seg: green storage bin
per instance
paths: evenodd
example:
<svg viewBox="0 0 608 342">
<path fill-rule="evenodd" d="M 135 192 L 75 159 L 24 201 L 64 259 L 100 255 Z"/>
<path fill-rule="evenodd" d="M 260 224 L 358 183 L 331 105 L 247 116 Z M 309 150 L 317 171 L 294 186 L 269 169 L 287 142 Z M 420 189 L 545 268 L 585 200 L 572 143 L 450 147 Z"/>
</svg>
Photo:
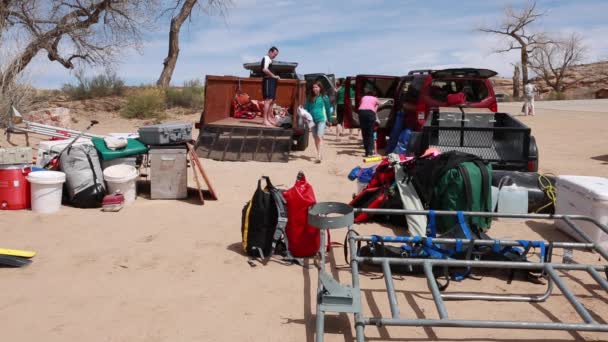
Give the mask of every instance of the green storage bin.
<svg viewBox="0 0 608 342">
<path fill-rule="evenodd" d="M 128 143 L 126 147 L 120 149 L 112 150 L 107 147 L 103 139 L 102 138 L 95 137 L 91 139 L 93 144 L 97 150 L 99 154 L 101 159 L 106 161 L 121 158 L 142 154 L 146 154 L 148 150 L 147 146 L 143 144 L 143 143 L 136 139 L 127 139 Z"/>
</svg>

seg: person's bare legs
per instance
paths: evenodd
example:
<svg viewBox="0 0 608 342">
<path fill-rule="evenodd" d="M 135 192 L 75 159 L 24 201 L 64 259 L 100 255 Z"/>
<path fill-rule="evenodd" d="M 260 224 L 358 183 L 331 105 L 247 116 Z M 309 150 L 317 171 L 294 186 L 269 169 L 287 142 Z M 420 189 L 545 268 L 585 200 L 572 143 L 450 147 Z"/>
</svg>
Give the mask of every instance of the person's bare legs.
<svg viewBox="0 0 608 342">
<path fill-rule="evenodd" d="M 317 163 L 321 161 L 322 157 L 321 153 L 322 139 L 321 137 L 317 136 L 313 136 L 314 141 L 317 152 Z"/>
<path fill-rule="evenodd" d="M 271 113 L 273 108 L 272 103 L 273 105 L 274 100 L 270 99 L 265 99 L 264 102 L 263 125 L 271 127 L 276 126 L 276 121 Z"/>
</svg>

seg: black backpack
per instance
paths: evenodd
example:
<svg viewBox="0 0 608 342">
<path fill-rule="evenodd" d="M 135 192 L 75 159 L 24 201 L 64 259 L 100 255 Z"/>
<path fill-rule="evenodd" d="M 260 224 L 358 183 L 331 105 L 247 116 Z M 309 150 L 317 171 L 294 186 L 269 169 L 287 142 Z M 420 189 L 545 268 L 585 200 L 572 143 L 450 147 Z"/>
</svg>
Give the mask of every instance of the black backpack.
<svg viewBox="0 0 608 342">
<path fill-rule="evenodd" d="M 258 180 L 257 187 L 250 201 L 247 202 L 242 211 L 242 221 L 241 227 L 243 251 L 248 255 L 255 258 L 259 257 L 266 262 L 277 251 L 277 247 L 285 247 L 281 248 L 287 256 L 287 260 L 295 260 L 291 255 L 287 247 L 287 240 L 285 237 L 285 229 L 287 222 L 287 212 L 286 203 L 281 190 L 273 186 L 268 176 L 264 176 Z M 266 182 L 266 188 L 261 188 L 261 182 L 263 178 Z"/>
</svg>

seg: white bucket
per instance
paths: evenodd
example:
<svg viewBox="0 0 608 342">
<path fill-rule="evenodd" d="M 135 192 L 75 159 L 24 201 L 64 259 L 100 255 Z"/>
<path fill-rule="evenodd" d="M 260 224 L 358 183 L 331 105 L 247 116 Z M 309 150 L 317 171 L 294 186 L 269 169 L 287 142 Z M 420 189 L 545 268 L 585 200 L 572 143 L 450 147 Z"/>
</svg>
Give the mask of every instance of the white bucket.
<svg viewBox="0 0 608 342">
<path fill-rule="evenodd" d="M 31 185 L 31 208 L 33 212 L 47 214 L 57 212 L 61 207 L 63 184 L 66 179 L 65 173 L 57 171 L 39 171 L 28 174 L 27 179 Z"/>
<path fill-rule="evenodd" d="M 121 165 L 116 165 L 108 167 L 103 171 L 104 177 L 108 187 L 108 193 L 112 194 L 119 192 L 125 197 L 125 206 L 134 202 L 136 198 L 136 179 L 138 175 L 137 169 L 132 166 L 123 164 Z"/>
</svg>

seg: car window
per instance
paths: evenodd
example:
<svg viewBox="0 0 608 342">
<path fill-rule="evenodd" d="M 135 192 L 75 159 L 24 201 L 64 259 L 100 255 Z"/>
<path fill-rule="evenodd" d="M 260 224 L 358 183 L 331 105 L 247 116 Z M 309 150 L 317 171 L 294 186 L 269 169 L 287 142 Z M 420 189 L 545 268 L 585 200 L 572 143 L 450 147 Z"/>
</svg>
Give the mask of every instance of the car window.
<svg viewBox="0 0 608 342">
<path fill-rule="evenodd" d="M 437 80 L 433 80 L 428 94 L 435 100 L 444 102 L 447 101 L 447 95 L 454 94 L 461 92 L 465 94 L 467 102 L 479 102 L 488 97 L 489 92 L 484 80 L 475 80 L 457 79 L 453 80 L 447 79 L 441 79 Z"/>
<path fill-rule="evenodd" d="M 396 83 L 397 85 L 398 79 L 396 78 L 365 78 L 363 85 L 363 95 L 367 94 L 368 92 L 372 90 L 376 93 L 376 97 L 381 98 L 393 98 L 395 93 Z"/>
<path fill-rule="evenodd" d="M 423 82 L 423 78 L 417 77 L 415 78 L 407 79 L 403 81 L 401 88 L 400 97 L 400 102 L 416 103 L 419 97 Z"/>
</svg>

